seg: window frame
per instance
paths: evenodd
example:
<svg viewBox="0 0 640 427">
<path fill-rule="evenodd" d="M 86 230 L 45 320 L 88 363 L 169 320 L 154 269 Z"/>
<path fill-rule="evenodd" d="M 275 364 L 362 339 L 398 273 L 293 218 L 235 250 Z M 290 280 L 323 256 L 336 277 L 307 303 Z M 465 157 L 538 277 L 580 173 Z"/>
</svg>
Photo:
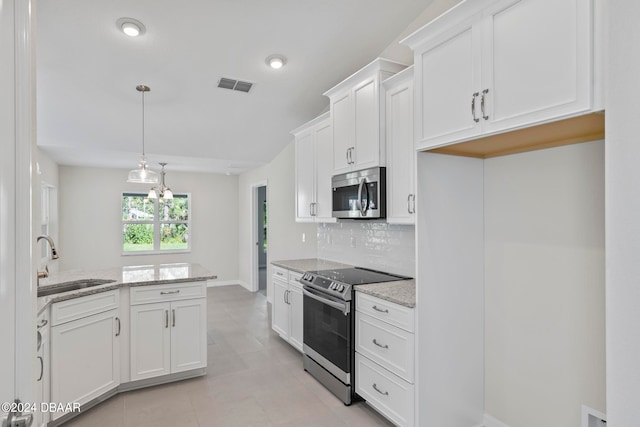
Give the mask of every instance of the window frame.
<svg viewBox="0 0 640 427">
<path fill-rule="evenodd" d="M 120 199 L 121 237 L 121 256 L 152 255 L 184 253 L 191 253 L 191 234 L 192 202 L 191 193 L 174 193 L 174 198 L 183 197 L 187 197 L 188 215 L 188 220 L 164 220 L 160 218 L 160 207 L 161 203 L 159 198 L 153 199 L 154 211 L 154 220 L 127 220 L 123 219 L 122 199 L 128 195 L 132 195 L 147 198 L 147 193 L 132 191 L 122 191 Z M 153 226 L 153 250 L 128 251 L 124 250 L 125 239 L 124 228 L 128 224 L 148 224 Z M 161 226 L 166 224 L 186 224 L 188 236 L 186 249 L 161 249 Z"/>
</svg>

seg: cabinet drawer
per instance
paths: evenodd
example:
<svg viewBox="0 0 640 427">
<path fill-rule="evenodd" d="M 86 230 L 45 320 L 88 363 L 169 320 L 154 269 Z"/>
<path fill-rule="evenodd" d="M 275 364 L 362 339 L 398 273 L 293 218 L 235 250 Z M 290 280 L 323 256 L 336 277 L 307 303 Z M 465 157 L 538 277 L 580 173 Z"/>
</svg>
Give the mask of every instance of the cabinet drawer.
<svg viewBox="0 0 640 427">
<path fill-rule="evenodd" d="M 414 309 L 407 307 L 369 295 L 360 292 L 356 292 L 356 310 L 369 315 L 385 322 L 403 329 L 410 332 L 414 332 Z"/>
<path fill-rule="evenodd" d="M 383 322 L 363 313 L 356 312 L 356 350 L 412 384 L 414 380 L 414 335 L 408 332 Z"/>
<path fill-rule="evenodd" d="M 356 392 L 362 397 L 373 407 L 390 420 L 400 426 L 414 426 L 414 386 L 376 364 L 360 354 L 356 353 Z"/>
<path fill-rule="evenodd" d="M 178 300 L 197 298 L 204 298 L 206 294 L 205 282 L 193 282 L 189 283 L 185 283 L 158 285 L 130 287 L 130 305 L 151 303 Z"/>
<path fill-rule="evenodd" d="M 59 302 L 53 304 L 51 310 L 51 325 L 57 325 L 106 311 L 119 307 L 119 289 L 97 293 Z"/>
<path fill-rule="evenodd" d="M 289 270 L 276 266 L 272 266 L 272 274 L 273 276 L 281 279 L 287 281 L 289 277 Z"/>
</svg>

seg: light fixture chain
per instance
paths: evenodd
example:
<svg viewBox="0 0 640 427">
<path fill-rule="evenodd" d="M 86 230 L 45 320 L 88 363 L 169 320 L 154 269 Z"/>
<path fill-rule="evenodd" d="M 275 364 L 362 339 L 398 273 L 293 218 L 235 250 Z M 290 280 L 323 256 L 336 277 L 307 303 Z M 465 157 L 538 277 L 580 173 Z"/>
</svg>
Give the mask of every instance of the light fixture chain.
<svg viewBox="0 0 640 427">
<path fill-rule="evenodd" d="M 143 89 L 142 94 L 142 155 L 144 159 L 145 153 L 145 99 L 144 101 L 145 96 L 145 92 Z"/>
</svg>

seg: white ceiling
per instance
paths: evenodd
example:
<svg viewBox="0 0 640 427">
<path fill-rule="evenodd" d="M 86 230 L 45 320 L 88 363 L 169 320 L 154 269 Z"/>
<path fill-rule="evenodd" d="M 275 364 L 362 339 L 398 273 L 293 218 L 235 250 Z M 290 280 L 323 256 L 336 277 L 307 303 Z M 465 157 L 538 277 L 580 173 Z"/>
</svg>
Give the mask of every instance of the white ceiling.
<svg viewBox="0 0 640 427">
<path fill-rule="evenodd" d="M 137 166 L 141 151 L 142 114 L 141 95 L 135 88 L 139 83 L 149 85 L 152 91 L 145 95 L 145 143 L 148 162 L 157 169 L 157 161 L 169 162 L 167 169 L 238 173 L 269 162 L 293 139 L 289 132 L 327 109 L 328 101 L 322 93 L 377 57 L 433 0 L 39 0 L 37 20 L 37 52 L 38 145 L 59 164 L 133 169 Z M 146 26 L 146 34 L 137 38 L 126 37 L 116 26 L 116 20 L 123 17 L 135 18 Z M 219 77 L 228 77 L 255 82 L 249 94 L 216 88 Z M 265 63 L 265 57 L 275 53 L 286 55 L 288 63 L 280 70 L 271 70 Z"/>
</svg>

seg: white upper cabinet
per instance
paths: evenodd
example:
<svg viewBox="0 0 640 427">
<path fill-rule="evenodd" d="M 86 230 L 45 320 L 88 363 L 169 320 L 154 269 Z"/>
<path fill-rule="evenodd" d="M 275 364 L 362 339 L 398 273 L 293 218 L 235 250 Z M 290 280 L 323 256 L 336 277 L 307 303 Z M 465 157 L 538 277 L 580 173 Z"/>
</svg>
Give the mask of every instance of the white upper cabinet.
<svg viewBox="0 0 640 427">
<path fill-rule="evenodd" d="M 415 224 L 415 191 L 414 174 L 415 154 L 413 136 L 413 68 L 411 67 L 391 77 L 383 82 L 383 89 L 385 98 L 386 120 L 387 178 L 387 223 L 410 224 Z"/>
<path fill-rule="evenodd" d="M 330 98 L 330 107 L 332 130 L 333 152 L 333 174 L 337 174 L 360 169 L 385 165 L 384 118 L 383 101 L 380 96 L 380 85 L 381 81 L 404 69 L 405 65 L 378 58 L 324 94 Z"/>
<path fill-rule="evenodd" d="M 331 183 L 333 155 L 331 124 L 328 112 L 293 131 L 295 138 L 296 189 L 296 222 L 334 222 L 331 205 L 332 193 Z"/>
<path fill-rule="evenodd" d="M 463 2 L 404 40 L 414 50 L 416 79 L 416 149 L 427 149 L 462 141 L 481 135 L 487 135 L 581 114 L 596 109 L 596 84 L 594 77 L 594 37 L 593 0 L 484 0 L 471 2 Z"/>
</svg>

